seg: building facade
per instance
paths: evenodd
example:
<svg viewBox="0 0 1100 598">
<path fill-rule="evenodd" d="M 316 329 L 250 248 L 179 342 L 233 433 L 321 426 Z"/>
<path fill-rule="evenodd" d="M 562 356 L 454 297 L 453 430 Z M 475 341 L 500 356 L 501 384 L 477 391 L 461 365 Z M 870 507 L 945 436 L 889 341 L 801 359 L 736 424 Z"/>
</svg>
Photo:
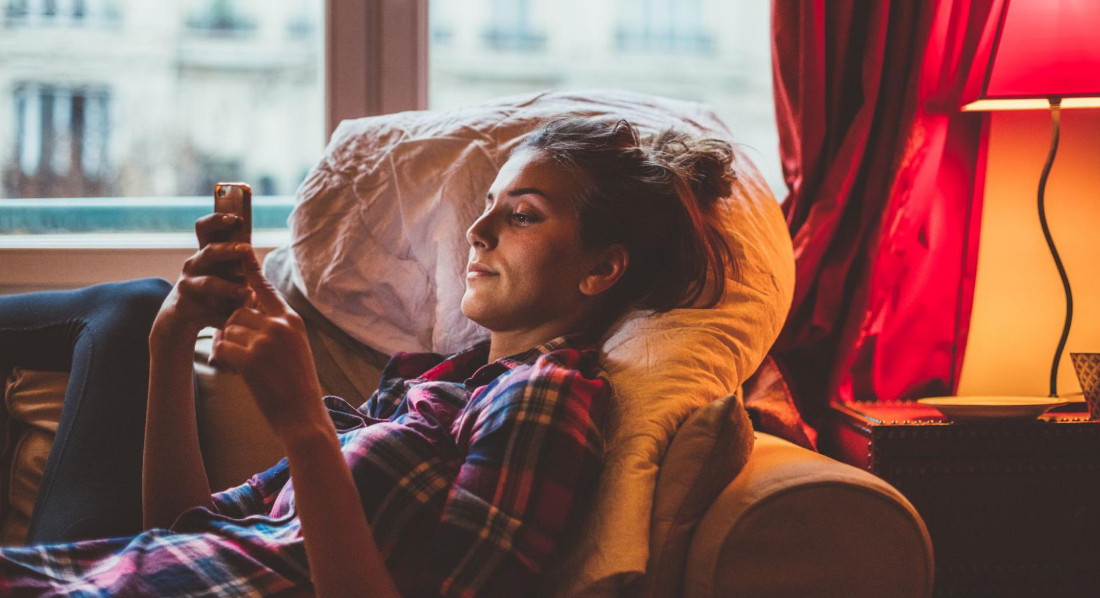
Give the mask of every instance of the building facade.
<svg viewBox="0 0 1100 598">
<path fill-rule="evenodd" d="M 291 194 L 320 155 L 324 143 L 321 68 L 322 0 L 0 0 L 0 198 L 207 195 L 214 181 L 232 179 L 249 181 L 260 195 Z M 773 188 L 779 188 L 777 145 L 771 97 L 768 20 L 769 3 L 762 0 L 430 0 L 430 105 L 444 108 L 476 103 L 495 97 L 543 89 L 624 88 L 705 103 L 715 108 L 765 173 Z"/>
</svg>

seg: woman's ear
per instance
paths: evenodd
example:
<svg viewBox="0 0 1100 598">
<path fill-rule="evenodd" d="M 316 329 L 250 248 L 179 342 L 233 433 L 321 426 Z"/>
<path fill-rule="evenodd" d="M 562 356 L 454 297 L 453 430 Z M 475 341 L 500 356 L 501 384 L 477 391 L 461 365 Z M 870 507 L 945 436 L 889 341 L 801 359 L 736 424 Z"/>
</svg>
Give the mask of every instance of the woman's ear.
<svg viewBox="0 0 1100 598">
<path fill-rule="evenodd" d="M 613 244 L 602 252 L 600 259 L 585 277 L 580 281 L 579 288 L 582 294 L 589 296 L 595 296 L 605 292 L 614 286 L 626 271 L 629 263 L 629 253 L 622 245 Z"/>
</svg>

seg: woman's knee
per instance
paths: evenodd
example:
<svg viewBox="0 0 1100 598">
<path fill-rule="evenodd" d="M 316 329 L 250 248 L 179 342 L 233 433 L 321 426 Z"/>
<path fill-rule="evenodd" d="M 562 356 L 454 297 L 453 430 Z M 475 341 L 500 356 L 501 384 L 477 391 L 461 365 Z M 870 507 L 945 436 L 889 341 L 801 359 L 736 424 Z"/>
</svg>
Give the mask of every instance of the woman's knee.
<svg viewBox="0 0 1100 598">
<path fill-rule="evenodd" d="M 118 329 L 128 329 L 146 336 L 153 321 L 172 286 L 163 279 L 153 278 L 143 279 L 97 285 L 86 290 L 93 293 L 98 312 L 93 319 L 100 322 L 109 323 L 111 327 Z"/>
<path fill-rule="evenodd" d="M 146 318 L 151 322 L 160 308 L 172 287 L 170 283 L 161 278 L 147 278 L 120 283 L 126 287 L 129 307 Z"/>
</svg>

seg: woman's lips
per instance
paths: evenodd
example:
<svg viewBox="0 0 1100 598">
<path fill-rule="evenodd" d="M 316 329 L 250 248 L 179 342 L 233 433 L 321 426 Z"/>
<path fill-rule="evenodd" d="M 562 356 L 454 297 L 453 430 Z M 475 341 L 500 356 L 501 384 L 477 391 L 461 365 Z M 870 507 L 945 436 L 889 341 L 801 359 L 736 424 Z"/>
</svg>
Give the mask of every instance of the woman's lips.
<svg viewBox="0 0 1100 598">
<path fill-rule="evenodd" d="M 491 276 L 495 276 L 496 273 L 484 265 L 476 262 L 473 262 L 468 265 L 467 274 L 467 279 Z"/>
</svg>

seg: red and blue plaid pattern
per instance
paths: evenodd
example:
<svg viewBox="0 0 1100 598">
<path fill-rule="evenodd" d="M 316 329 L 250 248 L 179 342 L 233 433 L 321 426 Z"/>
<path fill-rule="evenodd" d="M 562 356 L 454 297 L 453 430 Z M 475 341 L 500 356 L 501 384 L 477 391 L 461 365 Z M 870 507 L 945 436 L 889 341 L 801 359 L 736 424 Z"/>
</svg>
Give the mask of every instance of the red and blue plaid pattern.
<svg viewBox="0 0 1100 598">
<path fill-rule="evenodd" d="M 489 347 L 484 343 L 446 359 L 436 354 L 397 354 L 385 368 L 379 390 L 357 410 L 335 396 L 324 399 L 340 432 L 342 446 L 376 539 L 404 596 L 527 596 L 579 525 L 595 490 L 602 459 L 602 429 L 611 389 L 598 365 L 596 351 L 572 349 L 567 339 L 558 339 L 530 351 L 485 365 Z M 87 541 L 72 544 L 0 548 L 0 595 L 121 596 L 298 596 L 312 593 L 286 460 L 237 487 L 214 495 L 214 510 L 195 508 L 183 514 L 169 530 L 152 530 L 135 537 Z"/>
</svg>

